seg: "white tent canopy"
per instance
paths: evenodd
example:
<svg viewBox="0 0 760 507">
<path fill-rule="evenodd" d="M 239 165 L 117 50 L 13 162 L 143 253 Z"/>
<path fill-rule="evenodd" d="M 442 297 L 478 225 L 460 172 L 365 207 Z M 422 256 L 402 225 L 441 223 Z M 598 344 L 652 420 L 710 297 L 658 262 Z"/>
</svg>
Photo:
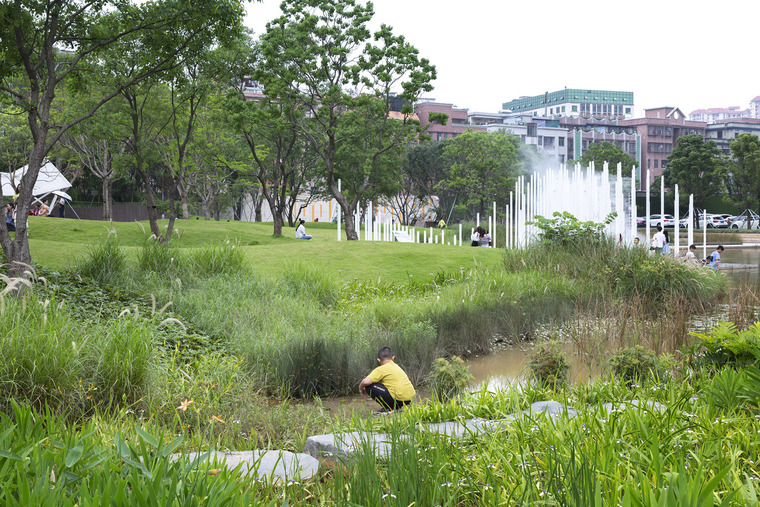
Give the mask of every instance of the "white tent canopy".
<svg viewBox="0 0 760 507">
<path fill-rule="evenodd" d="M 70 183 L 52 163 L 46 162 L 40 170 L 33 191 L 33 196 L 39 196 L 48 194 L 52 192 L 65 190 L 71 187 Z M 2 183 L 2 195 L 7 196 L 11 196 L 16 193 L 15 188 L 27 170 L 28 166 L 25 166 L 12 173 L 0 173 L 0 183 Z"/>
</svg>

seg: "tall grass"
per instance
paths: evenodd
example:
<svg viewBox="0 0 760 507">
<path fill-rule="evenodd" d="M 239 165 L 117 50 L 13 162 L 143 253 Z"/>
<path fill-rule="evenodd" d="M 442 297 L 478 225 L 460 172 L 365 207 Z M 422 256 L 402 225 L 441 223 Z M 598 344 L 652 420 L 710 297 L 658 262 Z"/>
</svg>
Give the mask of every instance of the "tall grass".
<svg viewBox="0 0 760 507">
<path fill-rule="evenodd" d="M 108 324 L 83 323 L 72 318 L 64 305 L 58 302 L 38 299 L 33 293 L 21 298 L 5 298 L 4 311 L 0 312 L 0 381 L 4 403 L 11 399 L 24 400 L 38 407 L 47 406 L 79 412 L 113 400 L 130 402 L 139 398 L 151 382 L 151 370 L 155 364 L 154 349 L 156 345 L 154 328 L 141 320 L 126 316 Z"/>
<path fill-rule="evenodd" d="M 118 239 L 115 233 L 109 233 L 108 236 L 102 241 L 90 247 L 89 255 L 79 264 L 78 271 L 80 275 L 91 279 L 100 285 L 116 285 L 122 282 L 126 273 L 127 265 L 126 255 L 120 247 Z"/>
</svg>

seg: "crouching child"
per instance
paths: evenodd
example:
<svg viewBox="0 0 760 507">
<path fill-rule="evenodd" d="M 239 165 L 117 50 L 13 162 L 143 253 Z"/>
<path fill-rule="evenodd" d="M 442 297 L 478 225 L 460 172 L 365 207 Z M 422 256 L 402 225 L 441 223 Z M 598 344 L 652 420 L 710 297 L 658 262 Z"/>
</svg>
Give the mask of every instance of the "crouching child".
<svg viewBox="0 0 760 507">
<path fill-rule="evenodd" d="M 381 405 L 380 413 L 388 413 L 400 409 L 410 403 L 416 393 L 414 387 L 406 374 L 394 361 L 395 357 L 390 347 L 384 346 L 378 350 L 377 360 L 379 364 L 369 375 L 360 382 L 359 391 L 362 396 L 368 396 Z"/>
</svg>

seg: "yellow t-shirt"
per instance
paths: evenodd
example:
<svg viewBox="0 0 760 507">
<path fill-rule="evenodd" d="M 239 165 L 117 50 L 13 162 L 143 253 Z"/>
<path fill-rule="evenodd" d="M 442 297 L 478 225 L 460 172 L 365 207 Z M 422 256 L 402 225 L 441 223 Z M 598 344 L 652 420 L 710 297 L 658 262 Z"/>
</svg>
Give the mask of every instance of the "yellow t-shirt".
<svg viewBox="0 0 760 507">
<path fill-rule="evenodd" d="M 374 383 L 382 383 L 388 390 L 395 400 L 402 401 L 410 401 L 416 394 L 415 390 L 405 372 L 397 365 L 392 360 L 375 368 L 367 377 Z"/>
</svg>

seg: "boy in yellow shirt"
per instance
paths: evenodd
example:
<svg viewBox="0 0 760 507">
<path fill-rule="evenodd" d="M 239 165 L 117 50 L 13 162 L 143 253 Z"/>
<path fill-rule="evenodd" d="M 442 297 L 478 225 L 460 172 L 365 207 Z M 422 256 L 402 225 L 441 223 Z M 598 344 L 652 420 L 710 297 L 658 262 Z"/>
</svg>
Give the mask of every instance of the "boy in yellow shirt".
<svg viewBox="0 0 760 507">
<path fill-rule="evenodd" d="M 377 359 L 380 366 L 376 367 L 369 375 L 360 382 L 359 391 L 362 396 L 368 396 L 379 403 L 382 408 L 379 413 L 387 413 L 399 409 L 410 403 L 416 393 L 407 375 L 394 361 L 395 357 L 390 347 L 384 346 L 379 349 Z"/>
</svg>

